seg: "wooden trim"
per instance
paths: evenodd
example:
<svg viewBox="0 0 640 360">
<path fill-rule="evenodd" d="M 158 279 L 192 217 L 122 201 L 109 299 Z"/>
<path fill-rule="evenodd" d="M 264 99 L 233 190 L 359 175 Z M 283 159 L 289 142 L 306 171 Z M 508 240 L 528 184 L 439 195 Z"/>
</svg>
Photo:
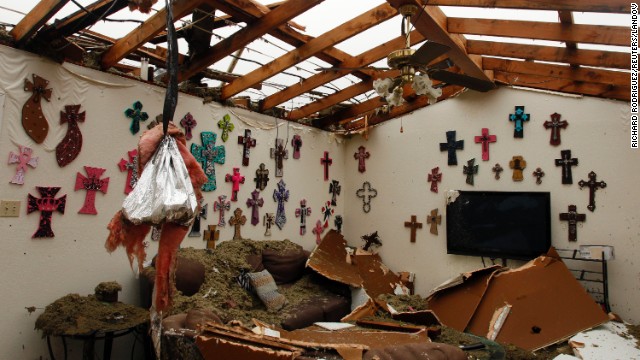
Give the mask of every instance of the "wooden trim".
<svg viewBox="0 0 640 360">
<path fill-rule="evenodd" d="M 287 120 L 296 121 L 309 115 L 330 107 L 371 90 L 373 82 L 373 78 L 368 80 L 364 80 L 360 82 L 328 96 L 317 100 L 298 109 L 291 111 Z"/>
<path fill-rule="evenodd" d="M 537 0 L 533 1 L 529 0 L 429 0 L 427 4 L 438 6 L 459 6 L 489 8 L 509 8 L 516 9 L 566 11 L 593 12 L 616 13 L 630 13 L 630 2 L 625 0 Z"/>
<path fill-rule="evenodd" d="M 31 9 L 10 32 L 14 39 L 19 45 L 23 44 L 30 39 L 33 34 L 62 8 L 69 0 L 40 0 L 33 9 Z"/>
</svg>

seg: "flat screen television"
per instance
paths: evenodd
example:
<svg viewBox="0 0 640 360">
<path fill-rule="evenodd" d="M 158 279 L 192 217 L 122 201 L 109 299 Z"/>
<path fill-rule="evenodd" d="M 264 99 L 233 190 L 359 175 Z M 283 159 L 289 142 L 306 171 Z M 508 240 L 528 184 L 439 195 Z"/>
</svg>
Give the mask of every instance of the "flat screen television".
<svg viewBox="0 0 640 360">
<path fill-rule="evenodd" d="M 449 201 L 446 210 L 447 240 L 447 254 L 454 254 L 498 258 L 530 260 L 547 252 L 551 244 L 550 192 L 509 192 L 487 191 L 458 191 L 459 195 L 454 201 Z"/>
</svg>

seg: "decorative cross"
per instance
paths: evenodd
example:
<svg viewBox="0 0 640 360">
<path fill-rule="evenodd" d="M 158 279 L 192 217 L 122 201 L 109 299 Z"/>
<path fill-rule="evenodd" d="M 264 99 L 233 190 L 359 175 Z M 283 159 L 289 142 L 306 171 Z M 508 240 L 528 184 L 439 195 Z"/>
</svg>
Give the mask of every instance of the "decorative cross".
<svg viewBox="0 0 640 360">
<path fill-rule="evenodd" d="M 607 184 L 603 181 L 596 181 L 597 176 L 595 172 L 591 171 L 588 175 L 589 181 L 579 180 L 578 184 L 581 190 L 585 186 L 589 187 L 589 203 L 587 207 L 589 211 L 594 211 L 596 207 L 595 200 L 595 191 L 602 188 L 606 188 Z"/>
<path fill-rule="evenodd" d="M 492 170 L 495 174 L 495 179 L 498 180 L 500 179 L 500 174 L 503 170 L 503 169 L 499 163 L 496 163 Z"/>
<path fill-rule="evenodd" d="M 422 223 L 417 222 L 417 218 L 415 215 L 411 215 L 411 221 L 406 222 L 404 223 L 405 227 L 406 227 L 411 229 L 411 242 L 414 243 L 416 242 L 416 230 L 422 228 Z"/>
<path fill-rule="evenodd" d="M 217 188 L 214 164 L 216 163 L 220 164 L 224 164 L 225 162 L 226 151 L 223 145 L 215 146 L 217 134 L 210 132 L 201 132 L 201 140 L 203 145 L 201 146 L 194 143 L 191 146 L 191 152 L 197 161 L 201 163 L 204 171 L 207 176 L 208 181 L 201 186 L 202 191 L 213 191 Z"/>
<path fill-rule="evenodd" d="M 241 228 L 246 222 L 246 216 L 242 215 L 242 211 L 239 207 L 234 210 L 234 214 L 229 220 L 229 224 L 233 226 L 234 226 L 234 233 L 233 240 L 242 240 L 241 232 Z"/>
<path fill-rule="evenodd" d="M 370 183 L 368 182 L 364 182 L 362 187 L 356 191 L 356 196 L 363 199 L 363 210 L 365 213 L 369 213 L 371 209 L 371 199 L 376 197 L 378 193 L 376 189 L 372 188 Z"/>
<path fill-rule="evenodd" d="M 573 184 L 572 175 L 572 170 L 571 166 L 578 166 L 578 158 L 571 158 L 571 150 L 561 150 L 561 159 L 555 159 L 555 166 L 562 166 L 562 184 Z"/>
<path fill-rule="evenodd" d="M 9 156 L 8 164 L 18 164 L 16 168 L 16 172 L 12 179 L 10 183 L 21 185 L 25 184 L 24 183 L 24 178 L 28 168 L 27 165 L 35 169 L 38 165 L 38 157 L 32 157 L 33 150 L 27 146 L 18 145 L 19 150 L 17 154 L 10 151 Z"/>
<path fill-rule="evenodd" d="M 515 113 L 509 115 L 509 121 L 514 122 L 515 126 L 514 131 L 514 138 L 523 138 L 524 122 L 530 121 L 530 114 L 524 114 L 524 106 L 515 106 Z"/>
<path fill-rule="evenodd" d="M 83 166 L 88 176 L 86 177 L 78 172 L 76 177 L 76 181 L 74 190 L 78 190 L 82 189 L 86 190 L 85 200 L 83 206 L 77 213 L 97 215 L 97 211 L 95 207 L 95 196 L 97 191 L 99 191 L 106 194 L 107 190 L 108 190 L 109 178 L 101 179 L 100 178 L 107 169 L 101 168 L 96 168 L 87 166 Z"/>
<path fill-rule="evenodd" d="M 321 210 L 324 216 L 324 222 L 323 226 L 326 228 L 328 228 L 329 219 L 332 214 L 334 214 L 334 210 L 335 209 L 331 208 L 331 202 L 329 201 L 327 201 L 326 205 L 321 208 Z"/>
<path fill-rule="evenodd" d="M 273 198 L 277 203 L 277 207 L 275 223 L 281 231 L 286 221 L 286 217 L 284 205 L 284 202 L 288 201 L 289 197 L 289 190 L 286 189 L 286 183 L 282 180 L 280 180 L 277 185 L 277 189 L 274 189 Z"/>
<path fill-rule="evenodd" d="M 204 231 L 203 240 L 207 241 L 206 248 L 211 250 L 215 249 L 216 245 L 216 242 L 219 238 L 219 230 L 216 230 L 217 225 L 208 225 L 208 229 Z"/>
<path fill-rule="evenodd" d="M 307 216 L 310 216 L 312 211 L 311 208 L 306 206 L 306 199 L 302 199 L 300 202 L 300 208 L 297 208 L 295 212 L 295 216 L 300 218 L 300 232 L 299 230 L 300 235 L 304 235 L 306 232 L 306 220 Z"/>
<path fill-rule="evenodd" d="M 442 178 L 442 173 L 439 173 L 439 167 L 436 167 L 432 169 L 430 174 L 428 174 L 428 182 L 431 182 L 430 191 L 435 192 L 433 193 L 438 193 L 438 182 L 441 182 Z"/>
<path fill-rule="evenodd" d="M 473 158 L 467 161 L 467 165 L 463 166 L 463 174 L 467 175 L 466 179 L 466 183 L 470 185 L 474 185 L 474 175 L 478 173 L 478 165 L 474 165 L 475 161 L 475 158 Z"/>
<path fill-rule="evenodd" d="M 256 171 L 256 178 L 255 176 L 254 180 L 256 183 L 256 187 L 262 191 L 265 189 L 268 183 L 269 179 L 269 170 L 265 168 L 265 164 L 261 163 Z"/>
<path fill-rule="evenodd" d="M 433 235 L 438 235 L 438 230 L 437 225 L 441 225 L 441 215 L 438 215 L 438 208 L 431 210 L 430 214 L 427 218 L 427 224 L 430 224 L 430 233 L 435 234 Z"/>
<path fill-rule="evenodd" d="M 369 251 L 373 247 L 377 247 L 382 246 L 382 242 L 378 234 L 378 231 L 375 231 L 375 232 L 361 236 L 361 238 L 365 243 L 362 248 L 365 251 Z"/>
<path fill-rule="evenodd" d="M 60 124 L 68 123 L 67 132 L 65 136 L 57 146 L 55 151 L 57 163 L 62 167 L 66 166 L 77 157 L 81 150 L 83 142 L 83 138 L 78 123 L 79 122 L 85 122 L 85 112 L 79 112 L 81 105 L 66 105 L 64 110 L 67 112 L 60 111 L 61 117 Z"/>
<path fill-rule="evenodd" d="M 276 166 L 275 175 L 277 177 L 283 177 L 283 160 L 288 158 L 288 151 L 284 147 L 284 140 L 277 138 L 275 147 L 270 149 L 270 154 L 271 158 L 275 159 Z"/>
<path fill-rule="evenodd" d="M 324 151 L 324 156 L 320 159 L 321 164 L 324 165 L 324 180 L 327 181 L 329 180 L 329 167 L 332 163 L 332 159 L 328 157 L 330 156 L 329 155 L 328 151 Z"/>
<path fill-rule="evenodd" d="M 568 221 L 568 241 L 577 241 L 577 223 L 578 221 L 582 222 L 586 221 L 586 214 L 582 214 L 578 213 L 576 205 L 569 205 L 567 213 L 559 213 L 559 219 L 563 221 Z"/>
<path fill-rule="evenodd" d="M 457 161 L 456 150 L 462 150 L 464 147 L 464 140 L 455 141 L 456 135 L 456 131 L 447 131 L 446 133 L 447 143 L 440 143 L 440 151 L 448 151 L 448 165 L 457 165 Z"/>
<path fill-rule="evenodd" d="M 192 129 L 196 127 L 197 126 L 197 122 L 190 113 L 189 111 L 180 121 L 180 125 L 185 128 L 185 136 L 186 140 L 191 140 L 192 138 Z"/>
<path fill-rule="evenodd" d="M 41 104 L 41 98 L 43 98 L 49 102 L 52 94 L 52 89 L 48 88 L 49 81 L 35 74 L 32 74 L 33 82 L 32 82 L 25 78 L 24 85 L 24 90 L 33 93 L 23 106 L 22 111 L 22 125 L 29 137 L 39 144 L 44 141 L 48 133 L 49 125 L 42 111 Z"/>
<path fill-rule="evenodd" d="M 340 215 L 336 215 L 334 218 L 334 224 L 336 228 L 336 230 L 340 233 L 342 228 L 343 222 L 343 217 Z"/>
<path fill-rule="evenodd" d="M 238 136 L 238 144 L 243 144 L 243 155 L 242 166 L 248 166 L 249 164 L 250 148 L 256 146 L 256 139 L 251 137 L 251 130 L 245 128 L 244 136 Z"/>
<path fill-rule="evenodd" d="M 275 217 L 273 213 L 266 213 L 263 218 L 263 225 L 264 223 L 266 229 L 264 235 L 267 236 L 271 236 L 271 227 L 273 226 Z"/>
<path fill-rule="evenodd" d="M 137 134 L 140 129 L 140 121 L 145 121 L 150 117 L 147 113 L 142 111 L 143 106 L 140 101 L 136 101 L 131 108 L 126 109 L 124 113 L 126 117 L 131 119 L 130 132 L 133 134 Z"/>
<path fill-rule="evenodd" d="M 336 206 L 337 206 L 337 197 L 341 192 L 341 186 L 339 185 L 339 181 L 335 180 L 332 180 L 330 184 L 329 191 L 332 195 L 331 201 L 331 205 Z"/>
<path fill-rule="evenodd" d="M 565 120 L 560 121 L 561 115 L 562 114 L 554 113 L 550 115 L 552 121 L 544 121 L 543 125 L 545 129 L 551 129 L 550 140 L 550 144 L 555 146 L 560 145 L 561 142 L 560 129 L 566 129 L 569 123 Z"/>
<path fill-rule="evenodd" d="M 321 243 L 322 239 L 321 240 L 321 235 L 324 230 L 324 228 L 321 220 L 317 220 L 315 227 L 312 230 L 312 231 L 316 236 L 316 244 L 318 245 Z"/>
<path fill-rule="evenodd" d="M 214 201 L 214 205 L 213 207 L 214 211 L 219 211 L 219 219 L 218 226 L 222 227 L 226 227 L 225 216 L 225 211 L 229 211 L 230 209 L 230 202 L 226 200 L 227 196 L 225 195 L 221 195 L 218 197 L 218 201 Z"/>
<path fill-rule="evenodd" d="M 52 212 L 57 211 L 64 214 L 66 202 L 66 194 L 56 199 L 55 197 L 61 187 L 36 187 L 42 198 L 37 198 L 30 194 L 28 194 L 28 199 L 27 214 L 37 211 L 41 211 L 39 226 L 31 238 L 53 237 L 55 236 L 51 228 L 52 222 Z"/>
<path fill-rule="evenodd" d="M 475 143 L 482 143 L 482 161 L 489 161 L 489 144 L 497 141 L 496 135 L 489 135 L 489 128 L 482 128 L 481 132 L 481 136 L 475 136 Z"/>
<path fill-rule="evenodd" d="M 204 204 L 204 199 L 202 198 L 198 200 L 200 207 L 200 211 L 196 215 L 194 219 L 192 227 L 190 233 L 187 235 L 190 237 L 201 237 L 201 218 L 207 219 L 208 210 L 208 204 Z"/>
<path fill-rule="evenodd" d="M 122 158 L 118 164 L 120 171 L 127 171 L 127 176 L 126 180 L 124 193 L 128 194 L 132 191 L 136 184 L 138 179 L 138 162 L 137 149 L 132 149 L 134 150 L 128 151 L 128 155 L 129 161 Z"/>
<path fill-rule="evenodd" d="M 234 130 L 234 125 L 231 121 L 230 115 L 226 114 L 225 114 L 221 120 L 217 123 L 218 127 L 222 130 L 221 138 L 224 143 L 228 140 L 228 134 Z"/>
<path fill-rule="evenodd" d="M 370 152 L 366 151 L 364 146 L 360 146 L 359 145 L 358 152 L 354 153 L 354 158 L 358 160 L 358 171 L 362 173 L 366 171 L 366 168 L 365 159 L 368 159 L 370 156 Z"/>
<path fill-rule="evenodd" d="M 232 194 L 231 201 L 237 201 L 237 194 L 240 188 L 240 184 L 244 184 L 245 180 L 245 177 L 240 174 L 239 169 L 234 167 L 233 170 L 233 174 L 226 174 L 225 178 L 225 182 L 232 182 Z"/>
<path fill-rule="evenodd" d="M 255 226 L 260 222 L 259 215 L 259 207 L 263 206 L 264 202 L 263 198 L 260 198 L 260 193 L 258 190 L 254 190 L 251 194 L 251 198 L 247 199 L 246 203 L 248 207 L 252 208 L 251 224 Z"/>
<path fill-rule="evenodd" d="M 513 156 L 511 161 L 509 163 L 510 168 L 513 169 L 512 180 L 515 181 L 522 181 L 523 179 L 523 171 L 526 167 L 526 162 L 523 158 L 522 156 Z"/>
<path fill-rule="evenodd" d="M 533 172 L 533 176 L 537 177 L 536 178 L 536 184 L 539 185 L 542 183 L 542 177 L 546 176 L 545 175 L 544 171 L 539 167 Z"/>
<path fill-rule="evenodd" d="M 300 157 L 300 150 L 303 143 L 300 135 L 294 135 L 292 139 L 291 144 L 293 148 L 293 155 L 292 155 L 294 159 L 299 159 Z"/>
</svg>

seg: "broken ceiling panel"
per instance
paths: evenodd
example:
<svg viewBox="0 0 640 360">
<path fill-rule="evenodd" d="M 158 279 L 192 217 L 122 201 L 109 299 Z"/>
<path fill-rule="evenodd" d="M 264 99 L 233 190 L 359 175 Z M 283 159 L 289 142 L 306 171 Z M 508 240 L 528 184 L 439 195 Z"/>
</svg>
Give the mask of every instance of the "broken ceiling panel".
<svg viewBox="0 0 640 360">
<path fill-rule="evenodd" d="M 311 254 L 307 262 L 307 266 L 328 278 L 355 287 L 362 287 L 363 280 L 360 276 L 357 266 L 347 261 L 346 242 L 342 234 L 334 230 L 330 230 L 324 237 L 322 241 L 314 250 Z"/>
</svg>

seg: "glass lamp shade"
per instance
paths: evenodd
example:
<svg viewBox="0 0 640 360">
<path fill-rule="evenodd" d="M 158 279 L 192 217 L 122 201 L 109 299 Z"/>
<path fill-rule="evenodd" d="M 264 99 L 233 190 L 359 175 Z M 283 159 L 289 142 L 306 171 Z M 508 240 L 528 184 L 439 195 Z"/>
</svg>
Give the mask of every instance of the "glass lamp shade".
<svg viewBox="0 0 640 360">
<path fill-rule="evenodd" d="M 397 86 L 390 95 L 385 98 L 390 106 L 398 106 L 404 103 L 403 92 L 403 87 L 401 86 Z"/>
<path fill-rule="evenodd" d="M 429 103 L 432 104 L 436 102 L 437 98 L 442 95 L 442 90 L 439 88 L 434 88 L 431 79 L 425 74 L 415 75 L 412 85 L 413 88 L 418 95 L 427 95 L 429 98 Z"/>
<path fill-rule="evenodd" d="M 374 91 L 381 97 L 386 97 L 392 92 L 393 80 L 390 78 L 386 78 L 382 79 L 380 78 L 375 80 L 374 79 L 373 85 Z"/>
</svg>

